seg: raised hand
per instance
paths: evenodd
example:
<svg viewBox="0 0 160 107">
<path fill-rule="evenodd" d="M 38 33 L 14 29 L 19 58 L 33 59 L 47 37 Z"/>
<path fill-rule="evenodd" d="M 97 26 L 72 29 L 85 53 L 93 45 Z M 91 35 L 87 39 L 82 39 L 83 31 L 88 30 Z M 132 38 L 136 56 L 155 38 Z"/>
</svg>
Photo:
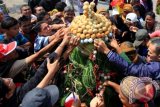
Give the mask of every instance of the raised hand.
<svg viewBox="0 0 160 107">
<path fill-rule="evenodd" d="M 94 40 L 94 45 L 95 47 L 98 51 L 103 53 L 106 54 L 110 51 L 104 42 L 105 41 L 99 40 L 101 39 L 98 39 Z"/>
<path fill-rule="evenodd" d="M 48 72 L 56 72 L 59 68 L 59 59 L 57 59 L 52 63 L 51 63 L 49 58 L 47 58 L 47 66 Z"/>
</svg>

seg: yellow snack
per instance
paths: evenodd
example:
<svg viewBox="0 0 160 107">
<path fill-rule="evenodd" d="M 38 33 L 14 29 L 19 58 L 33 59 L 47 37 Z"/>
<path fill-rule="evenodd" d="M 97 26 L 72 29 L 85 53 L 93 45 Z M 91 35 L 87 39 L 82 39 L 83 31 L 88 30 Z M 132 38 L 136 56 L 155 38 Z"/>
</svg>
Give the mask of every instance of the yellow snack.
<svg viewBox="0 0 160 107">
<path fill-rule="evenodd" d="M 80 36 L 81 39 L 84 39 L 85 37 L 84 33 L 83 35 L 82 33 Z"/>
<path fill-rule="evenodd" d="M 86 34 L 86 38 L 90 38 L 92 36 L 90 34 Z"/>
<path fill-rule="evenodd" d="M 96 37 L 95 33 L 94 35 L 93 33 L 91 36 L 92 39 L 95 39 Z"/>
</svg>

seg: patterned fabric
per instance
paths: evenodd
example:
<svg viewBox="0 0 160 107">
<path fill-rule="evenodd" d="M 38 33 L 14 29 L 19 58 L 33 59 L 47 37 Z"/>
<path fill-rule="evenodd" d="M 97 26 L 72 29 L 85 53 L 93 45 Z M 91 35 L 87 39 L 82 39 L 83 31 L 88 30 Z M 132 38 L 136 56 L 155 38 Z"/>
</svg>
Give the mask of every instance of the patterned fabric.
<svg viewBox="0 0 160 107">
<path fill-rule="evenodd" d="M 46 37 L 38 35 L 37 36 L 34 43 L 34 52 L 36 52 L 43 48 L 44 47 L 49 43 L 48 39 L 50 38 L 48 37 Z"/>
<path fill-rule="evenodd" d="M 4 35 L 0 35 L 0 39 L 1 37 L 0 42 L 7 43 L 9 43 L 15 41 L 17 42 L 17 46 L 19 46 L 23 45 L 28 42 L 29 42 L 27 38 L 25 38 L 23 34 L 19 33 L 17 33 L 19 34 L 11 39 L 7 39 Z"/>
</svg>

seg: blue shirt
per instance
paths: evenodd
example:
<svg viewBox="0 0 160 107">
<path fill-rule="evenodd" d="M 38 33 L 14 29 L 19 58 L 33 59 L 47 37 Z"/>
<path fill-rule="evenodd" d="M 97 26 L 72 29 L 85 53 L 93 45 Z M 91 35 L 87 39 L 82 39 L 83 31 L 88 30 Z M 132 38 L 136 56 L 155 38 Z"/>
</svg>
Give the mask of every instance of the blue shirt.
<svg viewBox="0 0 160 107">
<path fill-rule="evenodd" d="M 49 36 L 46 37 L 38 35 L 37 36 L 34 43 L 34 52 L 36 52 L 43 48 L 44 47 L 49 43 Z"/>
<path fill-rule="evenodd" d="M 9 43 L 13 41 L 16 41 L 17 42 L 17 46 L 19 46 L 23 45 L 28 42 L 29 42 L 27 38 L 26 37 L 25 38 L 23 34 L 19 33 L 17 33 L 19 34 L 14 37 L 8 40 L 4 38 L 6 37 L 4 35 L 0 35 L 0 41 L 3 41 L 5 43 Z"/>
<path fill-rule="evenodd" d="M 149 77 L 155 80 L 160 80 L 160 62 L 156 62 L 140 63 L 137 64 L 133 63 L 129 63 L 122 58 L 117 54 L 111 51 L 107 54 L 107 60 L 109 60 L 113 66 L 118 67 L 119 70 L 121 70 L 123 74 L 127 76 L 130 75 L 140 77 Z"/>
</svg>

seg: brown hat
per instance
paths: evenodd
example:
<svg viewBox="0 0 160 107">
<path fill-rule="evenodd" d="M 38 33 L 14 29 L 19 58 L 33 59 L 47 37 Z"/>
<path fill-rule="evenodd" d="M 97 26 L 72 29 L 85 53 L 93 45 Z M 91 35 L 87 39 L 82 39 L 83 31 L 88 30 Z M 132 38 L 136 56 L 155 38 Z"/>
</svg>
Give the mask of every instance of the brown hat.
<svg viewBox="0 0 160 107">
<path fill-rule="evenodd" d="M 133 43 L 127 41 L 122 43 L 121 43 L 120 47 L 123 52 L 128 52 L 136 50 L 133 45 Z"/>
<path fill-rule="evenodd" d="M 133 10 L 133 8 L 131 4 L 124 4 L 123 9 L 123 11 L 128 11 L 132 12 Z"/>
<path fill-rule="evenodd" d="M 129 99 L 129 103 L 132 104 L 136 102 L 138 100 L 140 102 L 145 103 L 153 99 L 157 92 L 158 89 L 159 91 L 159 86 L 156 81 L 155 81 L 148 77 L 138 77 L 140 78 L 132 76 L 128 76 L 124 78 L 120 84 L 120 89 L 124 96 L 128 98 Z"/>
</svg>

